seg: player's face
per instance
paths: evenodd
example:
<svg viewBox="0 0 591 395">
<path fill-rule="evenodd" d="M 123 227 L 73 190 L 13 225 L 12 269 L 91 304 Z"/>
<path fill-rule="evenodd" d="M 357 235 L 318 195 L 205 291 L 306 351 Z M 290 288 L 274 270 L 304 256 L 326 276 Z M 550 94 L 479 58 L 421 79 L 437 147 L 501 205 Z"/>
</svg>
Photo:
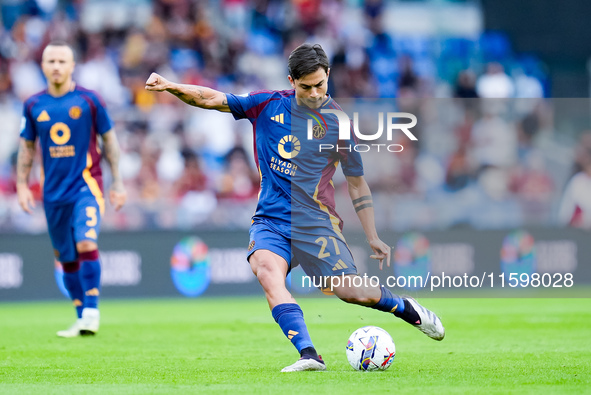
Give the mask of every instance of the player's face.
<svg viewBox="0 0 591 395">
<path fill-rule="evenodd" d="M 299 79 L 293 80 L 291 76 L 288 76 L 291 86 L 295 89 L 295 96 L 298 104 L 307 106 L 307 107 L 315 109 L 320 107 L 326 98 L 328 86 L 328 80 L 330 69 L 326 72 L 321 66 L 315 72 L 305 75 Z"/>
<path fill-rule="evenodd" d="M 72 50 L 66 46 L 47 46 L 43 53 L 42 60 L 42 70 L 49 84 L 59 86 L 70 81 L 75 65 Z"/>
</svg>

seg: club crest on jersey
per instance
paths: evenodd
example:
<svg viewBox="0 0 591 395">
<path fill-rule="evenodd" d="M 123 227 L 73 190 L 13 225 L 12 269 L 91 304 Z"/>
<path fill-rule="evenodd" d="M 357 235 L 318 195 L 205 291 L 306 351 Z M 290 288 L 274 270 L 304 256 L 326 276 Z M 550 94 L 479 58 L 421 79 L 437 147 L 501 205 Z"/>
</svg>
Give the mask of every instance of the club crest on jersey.
<svg viewBox="0 0 591 395">
<path fill-rule="evenodd" d="M 299 153 L 301 148 L 301 144 L 298 138 L 292 135 L 286 135 L 279 141 L 278 148 L 278 152 L 282 158 L 287 159 L 292 159 L 296 157 Z"/>
<path fill-rule="evenodd" d="M 317 124 L 313 126 L 312 130 L 312 134 L 314 139 L 323 139 L 326 135 L 326 130 L 319 124 Z"/>
<path fill-rule="evenodd" d="M 78 106 L 72 106 L 69 111 L 69 115 L 72 119 L 76 119 L 80 118 L 82 111 L 82 109 Z"/>
</svg>

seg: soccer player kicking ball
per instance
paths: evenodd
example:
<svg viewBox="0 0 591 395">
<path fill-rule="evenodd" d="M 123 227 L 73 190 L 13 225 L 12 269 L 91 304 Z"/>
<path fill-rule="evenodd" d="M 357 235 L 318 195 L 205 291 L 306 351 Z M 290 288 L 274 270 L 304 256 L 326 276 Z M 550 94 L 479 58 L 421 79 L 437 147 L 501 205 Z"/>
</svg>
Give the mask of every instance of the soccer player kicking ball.
<svg viewBox="0 0 591 395">
<path fill-rule="evenodd" d="M 49 233 L 56 257 L 62 263 L 64 284 L 75 306 L 78 319 L 69 329 L 57 332 L 59 337 L 75 337 L 81 335 L 94 335 L 99 329 L 99 317 L 98 303 L 101 271 L 97 243 L 101 217 L 104 211 L 102 176 L 100 164 L 101 154 L 97 139 L 102 136 L 104 155 L 110 165 L 112 180 L 109 198 L 116 211 L 126 202 L 126 192 L 119 173 L 119 147 L 112 123 L 101 100 L 96 93 L 77 86 L 71 79 L 75 64 L 72 48 L 65 43 L 57 42 L 48 44 L 42 55 L 42 69 L 48 84 L 47 90 L 32 96 L 25 102 L 17 164 L 17 191 L 19 204 L 25 212 L 30 213 L 35 204 L 28 181 L 36 149 L 35 143 L 38 138 L 40 143 L 44 176 L 43 199 Z"/>
<path fill-rule="evenodd" d="M 384 259 L 390 265 L 390 247 L 379 239 L 375 227 L 371 193 L 363 175 L 361 158 L 358 152 L 318 150 L 320 142 L 337 147 L 339 134 L 338 119 L 332 114 L 321 113 L 321 109 L 341 109 L 327 93 L 329 70 L 328 58 L 320 45 L 303 44 L 292 52 L 288 61 L 289 74 L 288 79 L 294 90 L 253 92 L 247 95 L 226 94 L 206 87 L 176 84 L 154 73 L 147 80 L 145 89 L 153 91 L 167 91 L 190 105 L 231 113 L 237 119 L 248 118 L 253 124 L 255 136 L 255 160 L 261 176 L 261 190 L 257 207 L 250 230 L 250 242 L 247 257 L 253 271 L 263 288 L 274 319 L 302 356 L 297 362 L 284 368 L 281 372 L 325 370 L 326 366 L 314 347 L 305 324 L 302 310 L 285 286 L 285 278 L 291 269 L 299 264 L 309 276 L 325 278 L 332 276 L 357 276 L 357 271 L 350 251 L 341 233 L 342 223 L 335 210 L 334 189 L 331 180 L 339 161 L 347 180 L 349 193 L 370 245 L 374 253 L 371 257 L 378 260 L 381 270 Z M 362 305 L 393 314 L 414 326 L 433 339 L 443 340 L 444 329 L 438 317 L 412 299 L 399 297 L 383 287 L 351 287 L 355 282 L 342 281 L 343 285 L 333 288 L 334 293 L 345 302 Z M 314 138 L 308 139 L 305 126 L 309 119 L 316 119 Z"/>
</svg>

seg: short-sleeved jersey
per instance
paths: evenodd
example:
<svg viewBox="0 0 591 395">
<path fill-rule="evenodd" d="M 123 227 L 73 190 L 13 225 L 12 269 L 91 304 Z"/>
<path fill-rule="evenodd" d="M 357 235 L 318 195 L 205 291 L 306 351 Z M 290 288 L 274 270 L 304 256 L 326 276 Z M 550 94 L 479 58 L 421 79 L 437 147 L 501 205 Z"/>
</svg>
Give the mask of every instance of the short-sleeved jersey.
<svg viewBox="0 0 591 395">
<path fill-rule="evenodd" d="M 340 162 L 345 176 L 363 176 L 363 169 L 360 154 L 353 150 L 320 149 L 321 143 L 324 147 L 339 146 L 339 129 L 337 116 L 330 114 L 320 114 L 321 109 L 342 110 L 329 96 L 320 109 L 314 110 L 296 103 L 294 89 L 284 91 L 261 91 L 242 96 L 227 94 L 228 104 L 232 113 L 236 119 L 247 118 L 253 124 L 255 151 L 255 159 L 261 178 L 261 189 L 255 217 L 268 218 L 281 225 L 288 225 L 293 228 L 325 226 L 332 228 L 339 233 L 342 229 L 342 221 L 335 209 L 335 189 L 332 178 Z M 308 120 L 313 120 L 315 127 L 320 127 L 310 140 L 307 130 Z M 352 147 L 355 141 L 341 141 L 340 145 Z"/>
<path fill-rule="evenodd" d="M 107 113 L 104 104 L 96 93 L 77 86 L 75 89 L 60 97 L 53 97 L 46 91 L 41 92 L 28 99 L 25 103 L 20 136 L 32 142 L 39 138 L 41 150 L 44 179 L 43 195 L 45 203 L 70 203 L 77 199 L 80 193 L 91 193 L 102 201 L 102 172 L 99 164 L 101 155 L 97 137 L 112 129 L 112 122 Z"/>
</svg>

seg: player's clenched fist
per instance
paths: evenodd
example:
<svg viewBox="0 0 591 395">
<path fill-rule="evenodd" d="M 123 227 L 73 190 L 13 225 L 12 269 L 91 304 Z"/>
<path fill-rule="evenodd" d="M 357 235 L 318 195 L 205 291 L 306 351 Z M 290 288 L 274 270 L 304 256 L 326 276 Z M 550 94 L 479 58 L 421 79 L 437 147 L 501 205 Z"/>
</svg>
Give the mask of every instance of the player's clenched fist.
<svg viewBox="0 0 591 395">
<path fill-rule="evenodd" d="M 168 80 L 156 73 L 152 73 L 146 82 L 145 87 L 146 90 L 151 91 L 163 91 L 167 89 L 169 82 Z"/>
</svg>

